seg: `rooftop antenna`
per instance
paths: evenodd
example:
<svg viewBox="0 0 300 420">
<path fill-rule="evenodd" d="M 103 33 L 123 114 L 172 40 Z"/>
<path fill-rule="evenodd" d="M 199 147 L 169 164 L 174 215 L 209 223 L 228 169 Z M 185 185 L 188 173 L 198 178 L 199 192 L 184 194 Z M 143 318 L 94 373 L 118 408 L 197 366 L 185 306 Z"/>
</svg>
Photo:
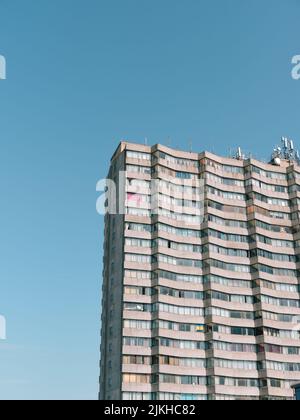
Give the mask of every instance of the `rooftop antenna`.
<svg viewBox="0 0 300 420">
<path fill-rule="evenodd" d="M 193 143 L 191 139 L 188 143 L 189 147 L 190 153 L 192 153 Z"/>
<path fill-rule="evenodd" d="M 243 155 L 241 147 L 238 147 L 236 154 L 236 159 L 239 160 L 244 160 L 245 156 Z"/>
<path fill-rule="evenodd" d="M 147 147 L 148 143 L 148 139 L 149 138 L 145 137 L 145 144 Z"/>
<path fill-rule="evenodd" d="M 280 165 L 282 159 L 283 160 L 287 160 L 291 162 L 295 162 L 300 165 L 300 157 L 299 153 L 295 148 L 293 140 L 290 140 L 290 139 L 286 137 L 282 137 L 281 140 L 282 146 L 280 147 L 276 147 L 273 152 L 272 157 L 272 162 L 276 165 Z"/>
</svg>

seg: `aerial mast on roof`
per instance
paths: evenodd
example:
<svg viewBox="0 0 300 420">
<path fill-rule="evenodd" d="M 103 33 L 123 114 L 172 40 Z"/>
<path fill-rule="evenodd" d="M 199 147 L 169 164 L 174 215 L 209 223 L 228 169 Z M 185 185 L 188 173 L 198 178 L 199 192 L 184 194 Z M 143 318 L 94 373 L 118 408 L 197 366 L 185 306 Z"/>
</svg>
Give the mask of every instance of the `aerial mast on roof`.
<svg viewBox="0 0 300 420">
<path fill-rule="evenodd" d="M 273 152 L 272 157 L 272 161 L 274 164 L 279 166 L 282 160 L 284 160 L 293 161 L 300 165 L 300 156 L 299 151 L 295 149 L 294 142 L 286 137 L 282 137 L 281 140 L 281 146 L 276 147 Z"/>
</svg>

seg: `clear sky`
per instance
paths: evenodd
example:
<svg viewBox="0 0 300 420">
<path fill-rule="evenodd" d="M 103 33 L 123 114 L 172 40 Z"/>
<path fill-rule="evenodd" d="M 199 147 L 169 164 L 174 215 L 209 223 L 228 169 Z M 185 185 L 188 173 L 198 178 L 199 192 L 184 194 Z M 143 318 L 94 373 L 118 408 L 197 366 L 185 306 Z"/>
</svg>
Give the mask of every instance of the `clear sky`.
<svg viewBox="0 0 300 420">
<path fill-rule="evenodd" d="M 96 399 L 98 390 L 101 272 L 103 219 L 96 213 L 96 182 L 106 174 L 110 157 L 121 139 L 167 144 L 185 149 L 192 139 L 194 151 L 210 150 L 226 155 L 230 147 L 240 146 L 266 160 L 282 135 L 290 136 L 300 145 L 300 82 L 291 78 L 291 58 L 300 52 L 299 30 L 300 0 L 0 0 L 0 53 L 7 59 L 7 81 L 0 80 L 0 185 L 2 194 L 0 220 L 0 313 L 6 317 L 8 340 L 0 342 L 0 399 Z"/>
</svg>

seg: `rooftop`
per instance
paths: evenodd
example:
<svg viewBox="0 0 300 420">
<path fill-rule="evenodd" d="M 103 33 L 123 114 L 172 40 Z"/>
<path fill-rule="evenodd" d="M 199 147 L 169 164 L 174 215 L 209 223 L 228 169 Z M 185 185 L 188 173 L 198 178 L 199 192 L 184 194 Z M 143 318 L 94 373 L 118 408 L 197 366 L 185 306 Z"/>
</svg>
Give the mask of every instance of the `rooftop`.
<svg viewBox="0 0 300 420">
<path fill-rule="evenodd" d="M 159 144 L 151 145 L 122 140 L 119 144 L 112 158 L 112 160 L 125 150 L 137 151 L 147 153 L 153 153 L 158 150 L 175 157 L 194 160 L 199 160 L 205 157 L 209 157 L 217 162 L 221 160 L 223 164 L 243 166 L 245 161 L 248 163 L 253 163 L 261 167 L 280 172 L 280 170 L 289 166 L 294 165 L 300 166 L 300 154 L 294 147 L 294 142 L 285 137 L 282 137 L 281 142 L 281 146 L 274 148 L 271 158 L 268 162 L 254 158 L 251 153 L 245 154 L 240 147 L 237 148 L 235 153 L 231 153 L 228 157 L 223 156 L 223 157 L 207 151 L 204 151 L 199 153 L 191 151 L 184 151 Z"/>
</svg>

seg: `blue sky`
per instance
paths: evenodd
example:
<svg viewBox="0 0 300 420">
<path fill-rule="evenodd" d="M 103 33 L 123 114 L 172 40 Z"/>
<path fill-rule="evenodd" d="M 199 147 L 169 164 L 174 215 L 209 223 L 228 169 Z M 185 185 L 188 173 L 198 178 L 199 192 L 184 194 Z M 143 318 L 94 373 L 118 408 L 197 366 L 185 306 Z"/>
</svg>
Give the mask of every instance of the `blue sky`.
<svg viewBox="0 0 300 420">
<path fill-rule="evenodd" d="M 185 149 L 192 140 L 194 151 L 211 150 L 221 154 L 239 145 L 266 160 L 282 135 L 290 136 L 300 145 L 300 82 L 291 78 L 291 57 L 300 53 L 299 30 L 300 5 L 298 0 L 184 0 L 0 0 L 0 52 L 7 60 L 7 81 L 0 81 L 0 185 L 2 193 L 0 227 L 0 313 L 6 317 L 8 340 L 0 343 L 0 399 L 96 399 L 98 393 L 101 270 L 103 220 L 96 212 L 96 181 L 106 175 L 110 158 L 120 139 L 130 139 L 139 142 L 162 143 Z"/>
</svg>

